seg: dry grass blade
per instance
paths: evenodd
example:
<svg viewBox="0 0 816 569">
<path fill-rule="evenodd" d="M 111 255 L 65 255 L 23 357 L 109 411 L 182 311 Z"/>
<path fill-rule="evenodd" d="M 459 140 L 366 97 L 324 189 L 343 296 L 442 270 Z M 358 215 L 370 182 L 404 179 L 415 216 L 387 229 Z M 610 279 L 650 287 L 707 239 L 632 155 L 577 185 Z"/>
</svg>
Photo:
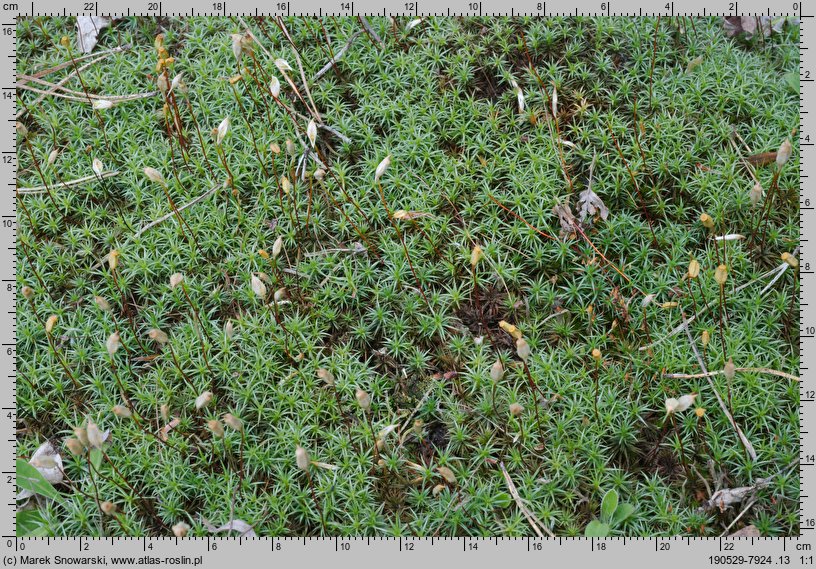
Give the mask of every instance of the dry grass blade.
<svg viewBox="0 0 816 569">
<path fill-rule="evenodd" d="M 795 381 L 801 381 L 800 377 L 780 371 L 769 368 L 743 367 L 739 367 L 734 370 L 738 372 L 763 373 L 773 375 Z M 723 373 L 723 370 L 716 370 L 704 373 L 696 374 L 689 374 L 677 373 L 663 374 L 661 377 L 673 379 L 692 379 L 715 376 Z"/>
<path fill-rule="evenodd" d="M 757 461 L 757 456 L 753 446 L 737 424 L 724 401 L 723 401 L 710 377 L 706 375 L 706 379 L 718 402 L 722 410 L 728 419 L 749 456 L 753 461 Z M 688 321 L 681 309 L 681 316 L 683 320 L 683 329 L 684 329 L 698 363 L 705 374 L 707 373 L 706 365 L 697 348 L 696 343 L 689 329 Z"/>
<path fill-rule="evenodd" d="M 331 60 L 314 75 L 311 80 L 313 84 L 329 71 L 335 64 L 341 60 L 345 53 L 354 41 L 364 30 L 356 30 L 349 38 L 342 48 L 333 56 Z"/>
<path fill-rule="evenodd" d="M 718 305 L 718 301 L 712 301 L 704 306 L 684 323 L 679 324 L 664 336 L 644 346 L 638 348 L 639 351 L 645 351 L 663 343 L 684 330 L 686 323 L 690 324 L 714 306 Z M 731 293 L 732 296 L 754 284 L 780 271 L 781 267 L 778 267 L 765 272 L 752 280 L 737 287 Z M 799 248 L 797 247 L 793 254 L 797 253 Z M 776 278 L 771 282 L 776 282 Z M 784 266 L 788 266 L 785 262 Z"/>
<path fill-rule="evenodd" d="M 335 127 L 322 123 L 317 124 L 317 128 L 324 130 L 334 135 L 345 143 L 352 143 L 351 139 L 339 131 Z M 310 156 L 314 158 L 316 162 L 322 166 L 326 166 L 319 159 L 315 153 L 311 151 L 307 148 L 304 148 L 304 152 L 310 152 Z M 309 118 L 293 109 L 292 113 L 305 121 L 309 121 Z"/>
<path fill-rule="evenodd" d="M 761 296 L 771 288 L 775 285 L 775 284 L 782 276 L 787 270 L 789 266 L 787 262 L 783 262 L 774 270 L 775 274 L 773 279 L 761 290 L 760 295 Z M 797 250 L 798 253 L 798 247 Z"/>
<path fill-rule="evenodd" d="M 130 44 L 129 44 L 98 53 L 92 60 L 78 68 L 75 68 L 61 80 L 55 84 L 60 87 L 72 79 L 78 72 L 81 73 L 95 64 L 107 58 L 109 55 L 127 50 L 131 48 Z M 27 113 L 29 108 L 35 108 L 38 104 L 44 100 L 47 95 L 51 94 L 51 90 L 49 92 L 41 94 L 31 103 L 26 105 L 16 113 L 16 118 L 19 118 Z M 39 78 L 50 74 L 60 70 L 72 64 L 67 62 L 58 66 L 34 73 L 33 76 Z M 74 58 L 77 62 L 91 57 L 90 54 L 82 57 Z M 21 81 L 19 76 L 17 86 L 21 86 Z"/>
<path fill-rule="evenodd" d="M 278 17 L 276 21 L 277 24 L 291 45 L 294 56 L 299 69 L 304 90 L 311 105 L 311 107 L 307 106 L 310 112 L 318 123 L 322 123 L 322 119 L 318 110 L 315 104 L 307 82 L 304 69 L 300 57 L 298 48 L 291 36 L 282 18 Z"/>
<path fill-rule="evenodd" d="M 359 21 L 365 30 L 367 34 L 371 37 L 372 41 L 376 43 L 381 47 L 386 47 L 382 40 L 371 26 L 365 16 L 358 16 Z"/>
<path fill-rule="evenodd" d="M 113 177 L 119 174 L 119 171 L 109 171 L 107 172 L 103 172 L 99 175 L 94 174 L 80 178 L 60 183 L 61 184 L 53 184 L 54 186 L 71 187 L 79 185 L 88 182 Z M 17 189 L 20 194 L 37 194 L 46 192 L 49 188 L 43 185 L 37 186 Z"/>
<path fill-rule="evenodd" d="M 196 204 L 204 200 L 215 193 L 224 184 L 217 184 L 204 193 L 183 205 L 176 208 L 179 213 Z M 173 211 L 168 213 L 161 217 L 149 223 L 140 229 L 133 237 L 134 239 L 140 237 L 142 234 L 170 218 L 177 213 Z"/>
<path fill-rule="evenodd" d="M 59 90 L 69 95 L 81 98 L 85 102 L 88 98 L 96 100 L 106 100 L 117 103 L 153 97 L 159 95 L 158 91 L 139 93 L 124 95 L 102 95 L 90 93 L 87 96 L 82 92 L 66 88 L 60 83 L 52 83 L 44 80 L 32 75 L 21 75 L 19 79 L 21 79 L 42 85 L 49 88 L 49 93 L 59 97 L 61 95 L 53 91 Z M 23 85 L 17 85 L 22 88 L 36 91 L 36 89 Z"/>
<path fill-rule="evenodd" d="M 35 73 L 34 76 L 41 77 L 51 74 L 71 66 L 87 59 L 95 58 L 93 62 L 96 62 L 112 54 L 126 51 L 132 48 L 132 44 L 126 44 L 111 49 L 99 52 L 95 54 L 87 54 L 80 56 L 76 56 L 73 61 L 67 61 L 55 66 L 41 70 Z"/>
<path fill-rule="evenodd" d="M 115 96 L 107 96 L 90 94 L 87 96 L 81 93 L 76 95 L 62 93 L 57 91 L 57 86 L 41 80 L 36 80 L 37 83 L 44 84 L 50 87 L 47 91 L 25 84 L 18 85 L 19 88 L 25 90 L 37 93 L 43 96 L 52 96 L 76 102 L 89 103 L 99 100 L 111 100 L 111 102 L 119 103 L 149 98 L 156 96 L 159 92 L 151 92 L 139 93 L 131 95 Z"/>
<path fill-rule="evenodd" d="M 550 537 L 555 537 L 552 531 L 532 514 L 524 504 L 503 462 L 500 462 L 499 464 L 506 482 L 508 489 L 517 505 L 535 532 L 540 537 L 544 537 L 541 531 L 542 528 Z"/>
</svg>

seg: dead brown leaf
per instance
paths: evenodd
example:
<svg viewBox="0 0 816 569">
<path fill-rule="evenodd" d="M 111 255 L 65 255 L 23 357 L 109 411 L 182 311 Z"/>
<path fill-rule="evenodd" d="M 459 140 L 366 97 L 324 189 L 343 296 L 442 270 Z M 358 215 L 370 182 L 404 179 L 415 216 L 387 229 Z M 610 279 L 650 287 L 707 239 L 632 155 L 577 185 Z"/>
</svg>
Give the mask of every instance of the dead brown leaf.
<svg viewBox="0 0 816 569">
<path fill-rule="evenodd" d="M 600 215 L 601 219 L 606 220 L 609 214 L 609 210 L 601 199 L 592 189 L 593 174 L 598 155 L 594 153 L 592 162 L 590 166 L 588 178 L 587 189 L 583 191 L 579 194 L 579 218 L 583 225 L 589 217 L 589 225 L 591 225 L 596 215 Z"/>
<path fill-rule="evenodd" d="M 77 42 L 80 52 L 85 53 L 90 53 L 98 42 L 98 37 L 102 30 L 111 25 L 112 19 L 106 16 L 79 16 L 76 18 L 77 32 Z"/>
<path fill-rule="evenodd" d="M 429 217 L 431 214 L 424 212 L 414 211 L 398 210 L 393 213 L 393 218 L 400 220 L 412 220 L 424 217 Z"/>
<path fill-rule="evenodd" d="M 748 525 L 733 533 L 727 537 L 761 537 L 760 531 L 753 525 Z"/>
<path fill-rule="evenodd" d="M 45 480 L 53 485 L 60 484 L 63 480 L 63 464 L 61 456 L 50 441 L 45 441 L 33 454 L 29 462 L 42 475 Z M 16 497 L 17 500 L 28 498 L 35 494 L 27 489 L 22 489 Z"/>
<path fill-rule="evenodd" d="M 758 490 L 764 488 L 768 485 L 768 479 L 758 478 L 754 485 L 735 488 L 726 488 L 715 492 L 709 500 L 702 505 L 703 509 L 710 510 L 718 509 L 722 512 L 744 501 L 751 496 Z"/>
<path fill-rule="evenodd" d="M 558 215 L 561 229 L 559 236 L 563 239 L 574 236 L 576 220 L 571 210 L 568 198 L 563 204 L 558 204 L 553 208 L 553 212 Z"/>
<path fill-rule="evenodd" d="M 609 214 L 609 210 L 599 196 L 589 188 L 579 193 L 579 218 L 583 224 L 588 217 L 590 224 L 597 214 L 601 219 L 606 220 Z"/>
<path fill-rule="evenodd" d="M 747 157 L 746 160 L 751 164 L 758 167 L 766 166 L 767 165 L 776 162 L 777 152 L 766 152 L 752 155 Z"/>
<path fill-rule="evenodd" d="M 168 441 L 169 433 L 180 424 L 180 418 L 173 418 L 170 422 L 161 429 L 159 436 L 163 441 Z"/>
<path fill-rule="evenodd" d="M 258 537 L 253 527 L 245 521 L 238 519 L 234 519 L 227 523 L 217 527 L 210 523 L 206 518 L 202 518 L 202 523 L 210 533 L 215 533 L 236 531 L 240 533 L 241 537 Z"/>
<path fill-rule="evenodd" d="M 734 37 L 744 33 L 747 38 L 753 37 L 760 29 L 762 34 L 766 37 L 770 36 L 771 32 L 771 19 L 766 16 L 736 16 L 724 18 L 723 26 L 727 37 Z"/>
</svg>

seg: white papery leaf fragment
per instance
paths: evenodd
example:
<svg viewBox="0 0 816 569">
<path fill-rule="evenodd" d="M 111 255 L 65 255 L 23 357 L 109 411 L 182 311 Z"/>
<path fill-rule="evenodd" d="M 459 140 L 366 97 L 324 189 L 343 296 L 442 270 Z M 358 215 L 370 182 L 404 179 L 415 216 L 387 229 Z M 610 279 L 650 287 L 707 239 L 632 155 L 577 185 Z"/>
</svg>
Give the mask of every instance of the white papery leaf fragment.
<svg viewBox="0 0 816 569">
<path fill-rule="evenodd" d="M 61 483 L 64 479 L 63 472 L 63 464 L 61 456 L 56 450 L 50 441 L 45 441 L 33 454 L 29 462 L 43 477 L 46 481 L 54 485 Z M 19 492 L 16 497 L 17 500 L 25 499 L 35 495 L 29 490 L 24 489 Z"/>
</svg>

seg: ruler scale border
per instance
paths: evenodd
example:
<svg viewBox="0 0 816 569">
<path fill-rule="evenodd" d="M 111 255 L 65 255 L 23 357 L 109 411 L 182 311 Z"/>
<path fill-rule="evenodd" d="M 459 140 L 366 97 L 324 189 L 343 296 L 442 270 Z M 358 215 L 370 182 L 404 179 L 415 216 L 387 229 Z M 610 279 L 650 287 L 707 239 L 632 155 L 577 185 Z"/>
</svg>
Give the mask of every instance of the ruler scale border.
<svg viewBox="0 0 816 569">
<path fill-rule="evenodd" d="M 746 564 L 816 565 L 816 494 L 816 445 L 807 440 L 816 436 L 816 388 L 810 389 L 808 351 L 815 354 L 816 308 L 803 300 L 816 297 L 816 278 L 809 262 L 808 231 L 816 226 L 816 201 L 805 194 L 812 162 L 816 166 L 816 142 L 807 142 L 810 132 L 816 137 L 816 117 L 807 110 L 816 100 L 813 80 L 801 80 L 807 70 L 816 71 L 816 47 L 810 40 L 815 7 L 788 0 L 770 10 L 766 0 L 659 2 L 580 0 L 568 4 L 523 0 L 507 11 L 505 1 L 434 0 L 434 12 L 422 11 L 427 1 L 307 0 L 273 2 L 274 10 L 260 10 L 256 1 L 234 0 L 207 3 L 212 9 L 203 9 L 193 0 L 136 1 L 154 9 L 121 11 L 120 0 L 76 1 L 76 10 L 52 0 L 29 2 L 0 2 L 0 46 L 8 55 L 2 59 L 0 100 L 9 118 L 2 154 L 13 156 L 10 161 L 0 160 L 9 187 L 16 187 L 15 125 L 16 101 L 16 22 L 19 17 L 95 15 L 156 17 L 251 16 L 320 17 L 336 16 L 399 17 L 441 16 L 532 17 L 617 16 L 621 17 L 792 16 L 800 18 L 800 119 L 798 127 L 800 159 L 800 439 L 800 536 L 772 538 L 629 537 L 473 538 L 368 538 L 338 537 L 316 538 L 271 537 L 141 538 L 16 538 L 13 516 L 0 517 L 0 547 L 4 566 L 56 564 L 75 566 L 92 559 L 111 565 L 114 557 L 130 558 L 129 564 L 164 566 L 220 566 L 237 562 L 249 567 L 277 564 L 329 563 L 379 568 L 385 560 L 396 569 L 425 562 L 443 565 L 458 556 L 479 567 L 526 560 L 533 563 L 566 561 L 580 566 L 599 562 L 643 566 L 658 562 L 667 567 L 688 567 L 689 563 L 716 565 Z M 0 212 L 0 228 L 6 243 L 1 279 L 5 284 L 2 302 L 8 325 L 2 328 L 0 360 L 5 381 L 0 389 L 0 425 L 12 434 L 16 424 L 16 197 L 10 190 Z M 16 510 L 14 475 L 16 437 L 0 438 L 7 514 Z"/>
</svg>

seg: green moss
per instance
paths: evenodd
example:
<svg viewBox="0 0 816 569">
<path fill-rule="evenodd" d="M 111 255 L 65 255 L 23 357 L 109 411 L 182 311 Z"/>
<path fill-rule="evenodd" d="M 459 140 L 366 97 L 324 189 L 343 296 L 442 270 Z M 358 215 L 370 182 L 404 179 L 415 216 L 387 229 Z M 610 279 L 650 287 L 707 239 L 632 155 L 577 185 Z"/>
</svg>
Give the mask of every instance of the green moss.
<svg viewBox="0 0 816 569">
<path fill-rule="evenodd" d="M 330 535 L 528 535 L 532 530 L 509 497 L 498 463 L 503 461 L 529 508 L 559 535 L 581 535 L 610 488 L 637 510 L 612 533 L 631 535 L 719 535 L 735 514 L 698 511 L 706 492 L 697 475 L 686 476 L 674 432 L 662 437 L 665 398 L 695 392 L 706 413 L 701 425 L 691 410 L 677 419 L 684 454 L 705 478 L 709 458 L 731 487 L 776 476 L 744 520 L 768 535 L 798 534 L 798 477 L 790 468 L 798 454 L 798 386 L 784 378 L 739 372 L 732 385 L 734 416 L 756 448 L 758 461 L 749 461 L 705 379 L 666 379 L 660 374 L 700 372 L 684 333 L 674 335 L 649 350 L 638 349 L 666 335 L 681 322 L 677 300 L 688 315 L 694 310 L 682 278 L 691 255 L 703 266 L 693 292 L 698 307 L 720 298 L 713 274 L 723 255 L 697 220 L 704 211 L 714 218 L 717 233 L 753 234 L 760 213 L 747 197 L 754 183 L 741 160 L 750 153 L 774 151 L 798 127 L 798 99 L 786 75 L 796 73 L 798 29 L 750 43 L 726 38 L 717 19 L 661 23 L 653 51 L 656 22 L 648 18 L 428 19 L 410 31 L 392 30 L 387 19 L 372 19 L 385 47 L 360 34 L 339 63 L 309 88 L 323 119 L 351 142 L 320 128 L 317 146 L 332 169 L 321 186 L 294 175 L 304 149 L 287 156 L 285 140 L 305 140 L 306 118 L 294 120 L 254 83 L 280 74 L 268 55 L 296 61 L 277 26 L 250 22 L 261 44 L 236 85 L 243 111 L 226 80 L 238 72 L 229 34 L 242 31 L 231 19 L 122 20 L 103 33 L 97 51 L 132 44 L 81 72 L 89 93 L 123 95 L 155 90 L 155 36 L 160 30 L 189 91 L 177 94 L 188 145 L 184 160 L 166 132 L 159 95 L 94 113 L 88 104 L 19 90 L 31 146 L 58 207 L 44 192 L 20 197 L 18 284 L 34 287 L 33 306 L 18 304 L 18 407 L 20 456 L 28 456 L 45 438 L 62 440 L 89 417 L 111 432 L 108 456 L 92 483 L 85 461 L 65 453 L 66 505 L 48 509 L 49 531 L 55 535 L 168 534 L 166 527 L 185 520 L 201 535 L 200 519 L 226 520 L 231 508 L 263 535 L 317 535 L 321 517 L 295 460 L 296 444 L 333 469 L 312 467 L 315 489 Z M 768 277 L 736 293 L 735 288 L 758 277 L 798 245 L 798 154 L 796 150 L 780 177 L 763 250 L 745 240 L 728 243 L 727 324 L 721 341 L 717 306 L 690 325 L 696 339 L 708 329 L 707 365 L 718 371 L 729 356 L 741 367 L 768 367 L 795 374 L 798 367 L 797 284 L 790 271 L 761 299 Z M 74 35 L 72 18 L 22 19 L 18 27 L 19 72 L 28 74 L 70 60 L 58 38 Z M 561 228 L 552 206 L 570 199 L 574 213 L 594 155 L 593 189 L 610 209 L 609 217 L 579 235 L 553 242 Z M 329 60 L 329 51 L 316 20 L 286 20 L 309 78 Z M 166 195 L 141 172 L 146 165 L 162 171 L 173 201 L 181 206 L 218 184 L 216 194 L 183 212 L 186 238 L 173 216 L 136 238 L 139 228 L 170 212 Z M 528 368 L 548 402 L 539 409 L 541 432 L 536 424 L 535 401 L 502 319 L 518 325 L 533 349 Z M 288 288 L 288 302 L 266 309 L 250 288 L 250 276 L 268 274 L 267 289 Z M 375 167 L 390 153 L 393 163 L 381 180 L 387 208 L 419 214 L 397 222 L 405 247 L 389 221 L 374 176 Z M 355 18 L 323 21 L 334 54 L 360 26 Z M 229 115 L 232 126 L 222 145 L 241 210 L 234 201 L 210 131 Z M 225 439 L 213 439 L 205 423 L 228 412 L 243 419 L 244 435 L 228 429 Z M 20 187 L 43 184 L 23 139 L 18 146 Z M 68 189 L 60 182 L 88 176 L 95 157 L 118 176 Z M 117 374 L 142 424 L 112 416 L 111 406 L 123 403 Z M 100 518 L 92 497 L 119 504 L 122 524 Z M 164 426 L 160 405 L 179 421 L 164 445 L 153 436 Z M 117 329 L 124 343 L 111 366 L 104 341 Z M 596 417 L 592 348 L 603 351 Z M 303 116 L 309 112 L 283 81 L 283 100 Z M 121 252 L 116 281 L 102 259 L 114 247 Z M 507 372 L 494 390 L 488 370 L 500 356 Z M 50 346 L 42 323 L 51 313 L 60 317 L 52 334 L 58 356 Z M 371 395 L 371 411 L 365 417 L 354 399 L 358 387 Z M 377 455 L 372 448 L 375 435 L 390 425 L 397 426 Z M 213 404 L 197 412 L 192 402 L 204 390 L 214 391 Z M 296 184 L 282 199 L 272 167 Z M 272 261 L 260 255 L 282 236 L 284 252 Z M 145 336 L 154 327 L 170 334 L 164 349 Z M 548 118 L 553 84 L 558 90 L 558 126 Z M 167 284 L 174 272 L 183 272 L 188 296 Z M 327 388 L 315 375 L 320 366 L 332 371 L 337 384 Z M 486 251 L 474 274 L 468 261 L 475 243 Z M 523 435 L 506 409 L 521 402 Z M 770 165 L 756 172 L 767 191 L 774 171 Z M 519 115 L 513 81 L 524 91 L 525 111 Z M 436 467 L 452 468 L 457 483 L 445 483 Z M 189 100 L 205 141 L 202 147 L 185 100 Z M 113 306 L 107 313 L 93 303 L 98 294 Z M 711 378 L 724 397 L 727 382 L 720 374 Z M 700 55 L 703 63 L 687 74 L 687 64 Z M 75 390 L 61 359 L 81 385 Z M 82 92 L 75 77 L 64 86 Z M 644 309 L 644 293 L 657 299 Z M 529 66 L 528 51 L 544 89 Z"/>
</svg>

